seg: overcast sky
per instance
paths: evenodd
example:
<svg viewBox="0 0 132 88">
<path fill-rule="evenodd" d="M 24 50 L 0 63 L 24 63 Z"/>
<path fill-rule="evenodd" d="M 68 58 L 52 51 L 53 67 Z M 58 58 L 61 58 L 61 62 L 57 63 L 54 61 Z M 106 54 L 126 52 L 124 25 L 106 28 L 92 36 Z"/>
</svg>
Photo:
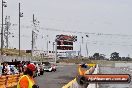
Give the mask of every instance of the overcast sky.
<svg viewBox="0 0 132 88">
<path fill-rule="evenodd" d="M 11 28 L 11 32 L 14 33 L 15 37 L 13 38 L 10 37 L 10 47 L 14 48 L 14 47 L 18 48 L 18 4 L 20 1 L 21 5 L 21 12 L 25 13 L 24 14 L 24 17 L 21 18 L 21 40 L 21 48 L 24 49 L 30 49 L 31 47 L 31 28 L 27 28 L 23 26 L 31 26 L 32 22 L 32 15 L 35 14 L 35 18 L 37 18 L 40 22 L 40 27 L 46 28 L 57 29 L 62 30 L 77 31 L 92 33 L 116 34 L 121 34 L 132 35 L 132 0 L 6 0 L 7 2 L 7 8 L 4 8 L 4 16 L 8 15 L 12 18 L 11 19 L 12 24 L 17 24 L 16 26 L 12 26 Z M 86 51 L 85 46 L 86 46 L 86 42 L 88 42 L 89 54 L 91 55 L 95 52 L 103 53 L 107 55 L 108 57 L 112 52 L 116 51 L 119 52 L 121 56 L 128 56 L 129 53 L 131 57 L 132 55 L 132 36 L 127 37 L 117 36 L 112 36 L 104 35 L 100 36 L 98 35 L 94 35 L 90 34 L 88 39 L 84 38 L 84 42 L 82 46 L 82 51 L 84 55 L 86 55 Z M 50 35 L 49 36 L 48 40 L 53 41 L 55 37 L 56 34 L 60 34 L 62 33 L 69 34 L 78 35 L 78 41 L 75 45 L 74 50 L 79 50 L 79 46 L 81 39 L 80 41 L 81 36 L 86 36 L 82 33 L 83 34 L 77 34 L 66 32 L 47 31 L 40 29 L 39 28 L 40 32 L 39 33 L 37 45 L 38 49 L 45 50 L 46 48 L 46 35 Z M 49 44 L 50 48 L 48 49 L 52 50 L 52 44 Z M 0 24 L 1 22 L 1 13 L 0 15 Z M 42 35 L 44 35 L 44 37 L 42 40 Z M 0 9 L 0 14 L 1 12 L 1 8 Z M 0 6 L 1 7 L 1 3 Z"/>
</svg>

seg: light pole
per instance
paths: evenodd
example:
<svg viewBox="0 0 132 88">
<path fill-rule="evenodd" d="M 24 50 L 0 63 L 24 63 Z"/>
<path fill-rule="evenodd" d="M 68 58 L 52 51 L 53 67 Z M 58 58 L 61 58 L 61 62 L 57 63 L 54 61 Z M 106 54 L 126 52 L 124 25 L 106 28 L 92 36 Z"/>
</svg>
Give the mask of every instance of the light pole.
<svg viewBox="0 0 132 88">
<path fill-rule="evenodd" d="M 49 36 L 47 34 L 47 55 L 48 57 L 49 50 L 48 49 L 48 45 L 49 41 L 48 38 Z"/>
<path fill-rule="evenodd" d="M 54 55 L 54 50 L 55 42 L 53 42 L 53 53 Z"/>
<path fill-rule="evenodd" d="M 32 29 L 32 47 L 31 52 L 31 56 L 33 56 L 34 46 L 34 31 Z"/>
<path fill-rule="evenodd" d="M 6 2 L 2 0 L 2 23 L 1 36 L 1 55 L 3 55 L 3 47 L 4 43 L 3 38 L 3 7 L 7 7 Z"/>
<path fill-rule="evenodd" d="M 88 52 L 89 54 L 88 50 L 87 41 L 86 42 L 86 48 L 87 56 L 88 58 Z M 86 34 L 86 38 L 89 38 L 88 34 L 87 36 Z"/>
<path fill-rule="evenodd" d="M 81 51 L 82 53 L 81 48 L 81 43 L 80 46 L 80 50 L 79 57 L 80 59 L 82 55 Z"/>
<path fill-rule="evenodd" d="M 82 46 L 81 45 L 83 45 L 83 36 L 81 37 L 82 41 L 82 44 L 80 43 L 80 58 L 82 55 Z"/>
<path fill-rule="evenodd" d="M 23 17 L 23 13 L 21 13 L 20 8 L 21 10 L 20 6 L 20 2 L 19 4 L 19 57 L 20 55 L 20 42 L 21 44 L 20 37 L 20 18 Z"/>
<path fill-rule="evenodd" d="M 32 30 L 32 42 L 31 46 L 32 44 L 31 52 L 31 56 L 33 56 L 33 53 L 34 49 L 33 51 L 34 47 L 34 30 Z M 34 13 L 33 16 L 33 27 L 35 25 L 34 20 Z"/>
</svg>

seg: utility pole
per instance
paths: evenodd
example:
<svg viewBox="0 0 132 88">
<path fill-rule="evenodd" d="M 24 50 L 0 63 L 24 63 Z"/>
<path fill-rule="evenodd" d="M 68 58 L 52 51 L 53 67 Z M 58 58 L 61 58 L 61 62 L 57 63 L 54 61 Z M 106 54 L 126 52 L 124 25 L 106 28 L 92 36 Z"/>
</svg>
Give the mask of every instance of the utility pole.
<svg viewBox="0 0 132 88">
<path fill-rule="evenodd" d="M 3 0 L 2 1 L 2 23 L 1 36 L 1 55 L 3 55 Z"/>
<path fill-rule="evenodd" d="M 82 51 L 81 42 L 80 45 L 80 58 L 82 55 Z M 81 37 L 82 41 L 82 46 L 83 44 L 83 36 Z"/>
<path fill-rule="evenodd" d="M 36 26 L 39 24 L 36 24 L 40 22 L 36 20 L 38 19 L 35 19 L 34 14 L 33 15 L 33 24 L 32 35 L 32 39 L 31 44 L 32 42 L 31 47 L 32 45 L 31 50 L 31 56 L 35 55 L 34 54 L 34 50 L 35 42 L 35 38 L 37 37 L 35 31 L 39 32 L 40 31 L 36 29 Z"/>
<path fill-rule="evenodd" d="M 6 16 L 5 21 L 5 28 L 4 33 L 5 45 L 4 43 L 6 49 L 7 48 L 8 50 L 9 44 L 9 40 L 8 42 L 9 38 L 9 29 L 11 24 L 10 21 L 10 16 Z"/>
<path fill-rule="evenodd" d="M 7 32 L 6 41 L 6 47 L 8 50 L 8 41 L 9 29 L 9 22 L 7 22 L 8 17 L 6 20 L 6 28 Z"/>
<path fill-rule="evenodd" d="M 82 55 L 81 52 L 81 43 L 80 45 L 80 59 Z"/>
<path fill-rule="evenodd" d="M 6 43 L 7 43 L 6 47 L 8 50 L 9 46 L 9 40 L 8 42 L 9 38 L 9 23 L 7 23 L 7 34 L 8 32 L 7 37 Z"/>
<path fill-rule="evenodd" d="M 49 51 L 48 48 L 49 41 L 48 38 L 48 34 L 47 37 L 47 56 Z"/>
<path fill-rule="evenodd" d="M 88 52 L 89 54 L 88 50 L 87 41 L 86 42 L 86 48 L 87 56 L 88 58 Z M 86 36 L 87 40 L 89 36 L 87 34 Z"/>
<path fill-rule="evenodd" d="M 3 7 L 7 7 L 6 2 L 5 2 L 2 0 L 2 23 L 1 36 L 1 55 L 3 55 L 3 47 L 4 43 L 3 38 Z"/>
<path fill-rule="evenodd" d="M 57 60 L 57 39 L 55 39 L 55 64 Z"/>
<path fill-rule="evenodd" d="M 34 46 L 34 31 L 32 29 L 32 47 L 31 52 L 31 56 L 33 56 Z"/>
<path fill-rule="evenodd" d="M 32 44 L 31 52 L 31 56 L 33 56 L 34 46 L 34 30 L 32 30 L 32 42 L 31 46 Z M 34 13 L 33 15 L 33 27 L 34 25 Z"/>
<path fill-rule="evenodd" d="M 20 55 L 20 47 L 21 43 L 20 38 L 20 32 L 21 34 L 20 29 L 20 18 L 23 17 L 23 13 L 21 13 L 20 8 L 21 10 L 20 6 L 20 2 L 19 5 L 19 57 Z"/>
<path fill-rule="evenodd" d="M 20 2 L 19 4 L 19 57 L 20 55 Z"/>
<path fill-rule="evenodd" d="M 54 43 L 53 41 L 53 57 L 57 56 L 55 55 L 54 54 L 55 54 L 54 49 L 55 45 L 55 41 Z M 56 58 L 53 58 L 53 60 L 54 59 Z M 56 64 L 56 59 L 55 62 Z"/>
<path fill-rule="evenodd" d="M 47 42 L 47 56 L 49 52 L 48 47 L 48 39 Z"/>
<path fill-rule="evenodd" d="M 86 43 L 86 48 L 87 56 L 88 58 L 88 50 L 87 41 Z"/>
<path fill-rule="evenodd" d="M 54 55 L 54 50 L 55 42 L 53 42 L 53 53 Z"/>
<path fill-rule="evenodd" d="M 83 35 L 82 37 L 82 45 L 83 43 Z"/>
</svg>

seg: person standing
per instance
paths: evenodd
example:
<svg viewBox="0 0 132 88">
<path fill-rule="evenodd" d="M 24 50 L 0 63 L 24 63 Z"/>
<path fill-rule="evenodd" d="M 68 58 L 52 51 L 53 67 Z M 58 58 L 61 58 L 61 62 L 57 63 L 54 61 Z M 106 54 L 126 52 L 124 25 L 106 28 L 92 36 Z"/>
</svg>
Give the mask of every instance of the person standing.
<svg viewBox="0 0 132 88">
<path fill-rule="evenodd" d="M 19 80 L 17 86 L 17 88 L 39 88 L 36 84 L 35 86 L 35 82 L 33 76 L 35 74 L 36 68 L 35 70 L 35 65 L 33 64 L 29 64 L 28 63 L 27 68 L 25 72 L 25 76 L 24 74 Z"/>
<path fill-rule="evenodd" d="M 5 68 L 4 69 L 4 74 L 6 75 L 10 75 L 11 74 L 10 67 L 6 61 L 4 64 Z"/>
</svg>

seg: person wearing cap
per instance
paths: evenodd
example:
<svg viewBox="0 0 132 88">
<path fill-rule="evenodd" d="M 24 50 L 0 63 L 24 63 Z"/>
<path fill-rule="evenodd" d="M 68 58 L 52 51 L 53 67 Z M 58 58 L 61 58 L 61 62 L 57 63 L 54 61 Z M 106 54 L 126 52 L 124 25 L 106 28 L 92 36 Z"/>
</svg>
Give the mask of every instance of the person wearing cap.
<svg viewBox="0 0 132 88">
<path fill-rule="evenodd" d="M 96 65 L 92 67 L 90 67 L 85 63 L 81 63 L 78 68 L 79 75 L 84 76 L 86 74 L 92 74 L 94 71 L 96 67 Z"/>
<path fill-rule="evenodd" d="M 24 75 L 19 79 L 17 86 L 17 88 L 37 88 L 39 87 L 34 87 L 35 85 L 35 80 L 34 82 L 33 76 L 35 72 L 36 71 L 35 66 L 34 64 L 29 64 L 28 63 L 27 68 Z"/>
<path fill-rule="evenodd" d="M 89 67 L 85 64 L 87 63 L 81 62 L 81 65 L 80 63 L 78 69 L 79 75 L 83 76 L 85 74 L 86 70 L 87 67 Z"/>
</svg>

